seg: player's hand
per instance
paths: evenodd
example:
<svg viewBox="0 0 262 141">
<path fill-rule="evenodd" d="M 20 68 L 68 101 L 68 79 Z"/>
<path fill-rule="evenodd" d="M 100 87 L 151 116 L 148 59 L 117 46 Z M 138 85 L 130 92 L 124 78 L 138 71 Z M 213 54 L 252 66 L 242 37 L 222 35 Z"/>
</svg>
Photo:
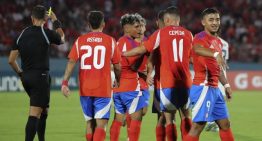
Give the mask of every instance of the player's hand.
<svg viewBox="0 0 262 141">
<path fill-rule="evenodd" d="M 64 85 L 62 85 L 61 90 L 63 95 L 64 95 L 67 99 L 70 94 L 70 90 L 68 86 Z"/>
<path fill-rule="evenodd" d="M 216 58 L 218 65 L 222 66 L 220 65 L 222 65 L 223 58 L 221 54 L 219 54 L 219 56 L 218 54 Z"/>
<path fill-rule="evenodd" d="M 227 87 L 226 89 L 225 87 L 225 91 L 227 99 L 228 100 L 230 101 L 232 98 L 232 91 L 231 87 Z"/>
<path fill-rule="evenodd" d="M 148 85 L 151 85 L 149 86 L 153 85 L 154 81 L 153 77 L 152 77 L 149 75 L 147 75 L 146 81 Z"/>
<path fill-rule="evenodd" d="M 119 83 L 115 80 L 113 83 L 113 88 L 118 88 L 119 87 Z"/>
<path fill-rule="evenodd" d="M 47 11 L 47 15 L 49 19 L 50 18 L 52 21 L 53 23 L 56 19 L 57 21 L 57 18 L 54 12 L 52 10 L 49 15 L 49 11 Z"/>
</svg>

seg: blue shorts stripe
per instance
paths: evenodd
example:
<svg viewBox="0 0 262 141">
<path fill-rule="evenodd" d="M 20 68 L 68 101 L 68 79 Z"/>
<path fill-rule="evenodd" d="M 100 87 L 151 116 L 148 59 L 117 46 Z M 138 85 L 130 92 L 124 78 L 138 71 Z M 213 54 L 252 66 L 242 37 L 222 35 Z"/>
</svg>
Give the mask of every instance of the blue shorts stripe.
<svg viewBox="0 0 262 141">
<path fill-rule="evenodd" d="M 133 91 L 129 92 L 122 92 L 114 93 L 113 96 L 114 104 L 116 113 L 121 114 L 125 114 L 127 111 L 130 115 L 131 114 L 145 107 L 145 102 L 144 98 L 142 94 L 142 91 Z"/>
<path fill-rule="evenodd" d="M 209 86 L 201 86 L 193 85 L 191 88 L 190 94 L 189 99 L 190 97 L 190 102 L 189 104 L 192 109 L 192 116 L 193 122 L 201 122 L 214 121 L 216 120 L 228 118 L 228 113 L 224 99 L 224 98 L 219 89 L 220 88 L 217 88 Z"/>
<path fill-rule="evenodd" d="M 109 119 L 110 117 L 110 112 L 112 100 L 112 98 L 108 98 L 94 97 L 84 96 L 80 96 L 80 101 L 82 109 L 86 121 L 93 119 L 93 118 L 98 119 Z"/>
</svg>

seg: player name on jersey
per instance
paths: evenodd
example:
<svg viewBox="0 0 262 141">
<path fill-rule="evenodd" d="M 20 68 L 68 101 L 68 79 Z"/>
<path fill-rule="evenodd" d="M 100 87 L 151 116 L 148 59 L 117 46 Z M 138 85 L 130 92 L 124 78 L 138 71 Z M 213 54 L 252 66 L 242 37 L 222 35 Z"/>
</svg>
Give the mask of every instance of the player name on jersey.
<svg viewBox="0 0 262 141">
<path fill-rule="evenodd" d="M 170 32 L 169 30 L 169 35 L 179 35 L 184 36 L 185 34 L 185 32 L 180 30 L 171 30 Z"/>
<path fill-rule="evenodd" d="M 102 42 L 102 38 L 93 37 L 89 37 L 88 39 L 87 37 L 87 42 Z"/>
</svg>

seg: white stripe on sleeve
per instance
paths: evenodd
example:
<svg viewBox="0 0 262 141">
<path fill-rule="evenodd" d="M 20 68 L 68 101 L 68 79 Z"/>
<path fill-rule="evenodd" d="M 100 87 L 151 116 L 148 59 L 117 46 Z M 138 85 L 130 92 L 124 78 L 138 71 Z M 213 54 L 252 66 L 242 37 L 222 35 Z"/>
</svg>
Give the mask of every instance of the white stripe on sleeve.
<svg viewBox="0 0 262 141">
<path fill-rule="evenodd" d="M 154 46 L 153 50 L 159 47 L 160 43 L 160 31 L 158 31 L 156 40 Z"/>
</svg>

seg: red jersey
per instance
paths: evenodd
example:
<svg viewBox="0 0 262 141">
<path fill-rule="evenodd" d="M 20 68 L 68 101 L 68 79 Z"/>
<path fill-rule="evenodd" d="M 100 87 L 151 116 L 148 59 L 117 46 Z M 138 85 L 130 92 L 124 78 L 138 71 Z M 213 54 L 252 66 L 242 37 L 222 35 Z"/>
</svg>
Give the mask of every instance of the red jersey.
<svg viewBox="0 0 262 141">
<path fill-rule="evenodd" d="M 194 51 L 193 53 L 194 71 L 195 73 L 193 81 L 194 86 L 195 85 L 205 85 L 217 87 L 218 85 L 219 78 L 220 72 L 220 68 L 215 58 L 211 57 L 206 57 L 197 55 Z M 198 45 L 199 45 L 205 48 L 209 48 L 218 52 L 221 52 L 222 43 L 221 42 L 219 39 L 206 33 L 207 32 L 203 31 L 195 35 L 194 39 L 193 40 L 193 46 Z"/>
<path fill-rule="evenodd" d="M 159 89 L 160 89 L 160 66 L 161 62 L 160 57 L 160 53 L 159 48 L 158 48 L 154 50 L 153 53 L 153 58 L 154 56 L 153 60 L 153 64 L 155 73 L 154 78 L 154 88 Z"/>
<path fill-rule="evenodd" d="M 120 62 L 121 56 L 120 52 L 116 46 L 116 43 L 114 38 L 105 34 L 101 32 L 91 32 L 86 34 L 79 37 L 75 42 L 68 56 L 68 59 L 79 60 L 79 83 L 80 95 L 83 96 L 106 97 L 111 97 L 112 90 L 111 85 L 111 74 L 110 67 L 111 63 L 115 64 Z"/>
<path fill-rule="evenodd" d="M 122 55 L 121 63 L 122 71 L 121 69 L 120 83 L 120 87 L 115 89 L 114 88 L 114 92 L 118 92 L 135 91 L 140 91 L 140 84 L 138 74 L 136 71 L 132 70 L 131 66 L 133 65 L 138 58 L 139 57 L 123 57 Z M 136 43 L 134 40 L 127 36 L 122 36 L 118 41 L 117 45 L 120 51 L 125 52 L 132 49 L 132 48 L 137 47 Z"/>
<path fill-rule="evenodd" d="M 179 26 L 167 26 L 155 32 L 144 45 L 149 52 L 159 47 L 160 51 L 161 62 L 160 69 L 160 84 L 161 88 L 170 88 L 183 87 L 188 88 L 190 87 L 192 82 L 189 68 L 190 54 L 192 47 L 192 37 L 193 39 L 191 32 L 184 28 Z"/>
<path fill-rule="evenodd" d="M 138 72 L 147 72 L 147 63 L 148 57 L 146 53 L 145 55 L 144 53 L 142 62 L 138 69 Z M 142 90 L 147 89 L 148 89 L 148 84 L 147 86 L 146 80 L 142 79 L 144 78 L 139 77 L 139 80 L 141 87 Z M 140 44 L 140 42 L 136 42 L 136 45 L 139 46 Z M 148 38 L 144 38 L 143 41 L 146 41 L 147 39 Z"/>
</svg>

